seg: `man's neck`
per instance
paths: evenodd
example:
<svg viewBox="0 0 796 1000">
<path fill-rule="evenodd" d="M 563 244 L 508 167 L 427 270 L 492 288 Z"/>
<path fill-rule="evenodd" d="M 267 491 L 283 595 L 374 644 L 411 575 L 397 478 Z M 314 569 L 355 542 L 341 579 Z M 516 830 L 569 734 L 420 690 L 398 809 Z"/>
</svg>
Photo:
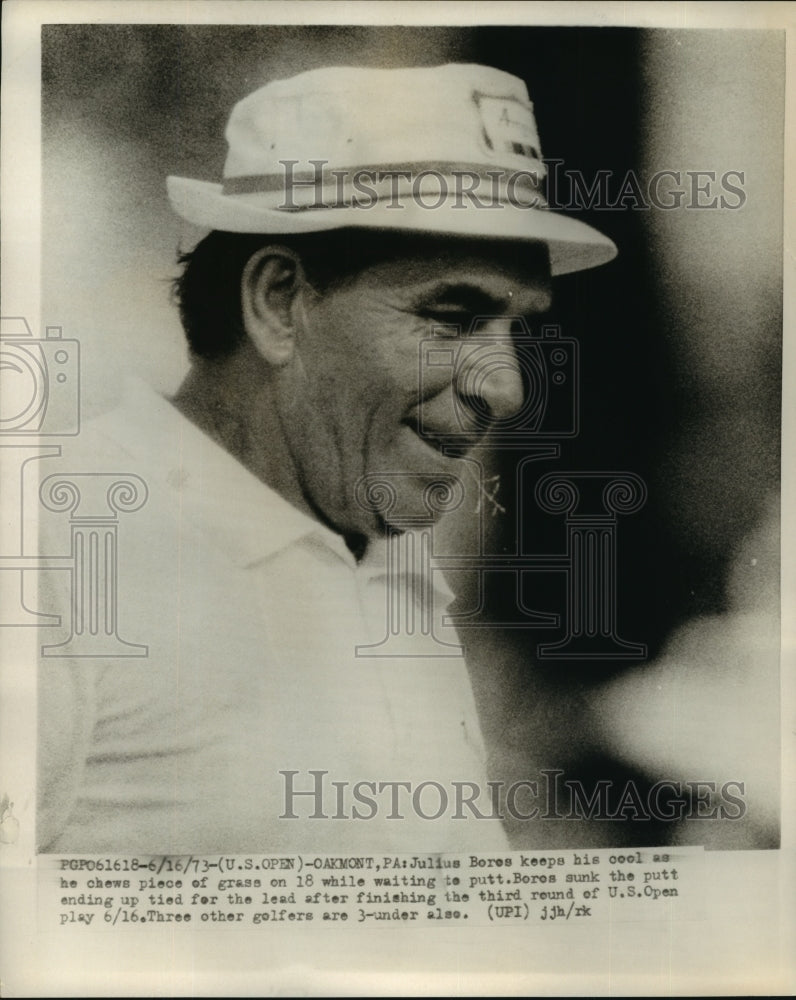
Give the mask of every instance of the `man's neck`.
<svg viewBox="0 0 796 1000">
<path fill-rule="evenodd" d="M 278 414 L 273 404 L 268 369 L 239 351 L 231 357 L 217 361 L 197 360 L 170 402 L 187 418 L 235 458 L 254 475 L 304 512 L 316 516 L 305 499 L 282 429 Z"/>
<path fill-rule="evenodd" d="M 239 352 L 230 358 L 217 361 L 196 360 L 171 402 L 182 414 L 229 453 L 254 475 L 299 509 L 336 532 L 340 533 L 304 494 L 273 400 L 273 390 L 268 369 L 259 365 L 259 360 Z M 359 563 L 368 549 L 368 538 L 362 534 L 342 534 L 347 546 Z"/>
</svg>

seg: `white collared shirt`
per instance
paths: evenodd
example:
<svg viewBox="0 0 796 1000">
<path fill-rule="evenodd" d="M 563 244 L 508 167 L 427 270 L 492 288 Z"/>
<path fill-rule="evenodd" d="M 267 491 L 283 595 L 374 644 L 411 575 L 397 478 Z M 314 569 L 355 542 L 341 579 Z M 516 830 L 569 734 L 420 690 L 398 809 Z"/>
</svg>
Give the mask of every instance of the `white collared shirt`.
<svg viewBox="0 0 796 1000">
<path fill-rule="evenodd" d="M 146 657 L 43 658 L 39 691 L 40 772 L 39 847 L 45 851 L 184 853 L 279 851 L 452 851 L 506 849 L 505 835 L 498 819 L 478 819 L 455 799 L 464 782 L 480 787 L 479 810 L 489 815 L 483 745 L 465 662 L 461 656 L 438 657 L 435 640 L 418 635 L 415 655 L 400 657 L 356 656 L 355 647 L 380 642 L 386 635 L 387 580 L 383 545 L 373 544 L 358 564 L 341 537 L 297 509 L 257 479 L 167 402 L 136 383 L 119 409 L 95 422 L 48 472 L 132 473 L 145 480 L 149 495 L 142 509 L 118 519 L 118 632 L 122 639 L 147 646 Z M 69 573 L 43 572 L 42 612 L 58 611 L 69 622 Z M 51 514 L 42 521 L 41 545 L 69 550 L 68 518 Z M 432 576 L 437 624 L 452 595 L 437 571 Z M 41 630 L 42 642 L 57 643 L 69 628 Z"/>
</svg>

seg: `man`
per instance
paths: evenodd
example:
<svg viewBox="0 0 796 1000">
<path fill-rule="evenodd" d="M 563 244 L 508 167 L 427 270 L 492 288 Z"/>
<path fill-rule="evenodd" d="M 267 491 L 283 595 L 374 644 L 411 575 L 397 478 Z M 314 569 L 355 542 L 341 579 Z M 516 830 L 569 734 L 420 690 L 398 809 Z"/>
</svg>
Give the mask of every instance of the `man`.
<svg viewBox="0 0 796 1000">
<path fill-rule="evenodd" d="M 49 851 L 206 852 L 502 849 L 507 843 L 486 797 L 486 757 L 464 660 L 442 615 L 452 596 L 437 571 L 396 562 L 416 552 L 394 543 L 418 527 L 422 533 L 461 492 L 466 464 L 488 440 L 488 431 L 523 408 L 526 385 L 516 346 L 519 319 L 534 324 L 550 305 L 550 276 L 604 263 L 617 251 L 602 234 L 545 208 L 540 146 L 525 85 L 506 73 L 480 66 L 451 65 L 425 69 L 323 68 L 265 86 L 239 103 L 231 116 L 223 186 L 170 177 L 168 191 L 177 212 L 212 232 L 186 258 L 176 287 L 193 363 L 189 374 L 171 403 L 137 386 L 123 406 L 81 437 L 86 470 L 124 467 L 145 482 L 149 499 L 134 518 L 137 539 L 120 560 L 119 613 L 146 637 L 146 658 L 94 654 L 58 660 L 57 643 L 44 656 L 40 703 L 40 849 Z M 423 345 L 436 336 L 450 361 L 423 368 Z M 66 621 L 71 617 L 64 573 L 49 581 Z M 401 609 L 401 650 L 384 645 L 396 603 Z M 73 632 L 86 624 L 71 606 Z"/>
</svg>

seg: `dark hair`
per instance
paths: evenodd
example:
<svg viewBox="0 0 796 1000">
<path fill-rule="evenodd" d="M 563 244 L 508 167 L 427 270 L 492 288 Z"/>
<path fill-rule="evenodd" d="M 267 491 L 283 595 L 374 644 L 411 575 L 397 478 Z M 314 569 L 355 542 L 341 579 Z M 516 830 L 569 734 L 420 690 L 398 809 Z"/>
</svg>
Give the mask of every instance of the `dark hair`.
<svg viewBox="0 0 796 1000">
<path fill-rule="evenodd" d="M 397 251 L 396 243 L 404 242 L 403 234 L 373 230 L 338 229 L 332 231 L 301 234 L 242 234 L 215 230 L 199 242 L 192 252 L 178 254 L 178 262 L 184 270 L 173 282 L 173 292 L 192 355 L 208 359 L 217 359 L 230 355 L 245 337 L 241 307 L 241 283 L 243 271 L 250 257 L 262 247 L 270 244 L 287 247 L 299 256 L 309 281 L 318 292 L 322 293 L 343 282 L 367 266 L 388 257 Z"/>
</svg>

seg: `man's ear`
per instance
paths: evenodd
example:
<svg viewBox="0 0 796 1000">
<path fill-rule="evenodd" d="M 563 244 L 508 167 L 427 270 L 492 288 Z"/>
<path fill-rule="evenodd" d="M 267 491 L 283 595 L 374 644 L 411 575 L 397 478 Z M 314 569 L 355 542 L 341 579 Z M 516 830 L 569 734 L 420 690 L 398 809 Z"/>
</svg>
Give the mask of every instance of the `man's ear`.
<svg viewBox="0 0 796 1000">
<path fill-rule="evenodd" d="M 300 260 L 291 250 L 274 245 L 261 248 L 248 261 L 242 274 L 241 291 L 242 318 L 246 332 L 262 356 L 273 366 L 282 366 L 291 359 L 295 347 L 296 297 L 306 282 Z"/>
</svg>

